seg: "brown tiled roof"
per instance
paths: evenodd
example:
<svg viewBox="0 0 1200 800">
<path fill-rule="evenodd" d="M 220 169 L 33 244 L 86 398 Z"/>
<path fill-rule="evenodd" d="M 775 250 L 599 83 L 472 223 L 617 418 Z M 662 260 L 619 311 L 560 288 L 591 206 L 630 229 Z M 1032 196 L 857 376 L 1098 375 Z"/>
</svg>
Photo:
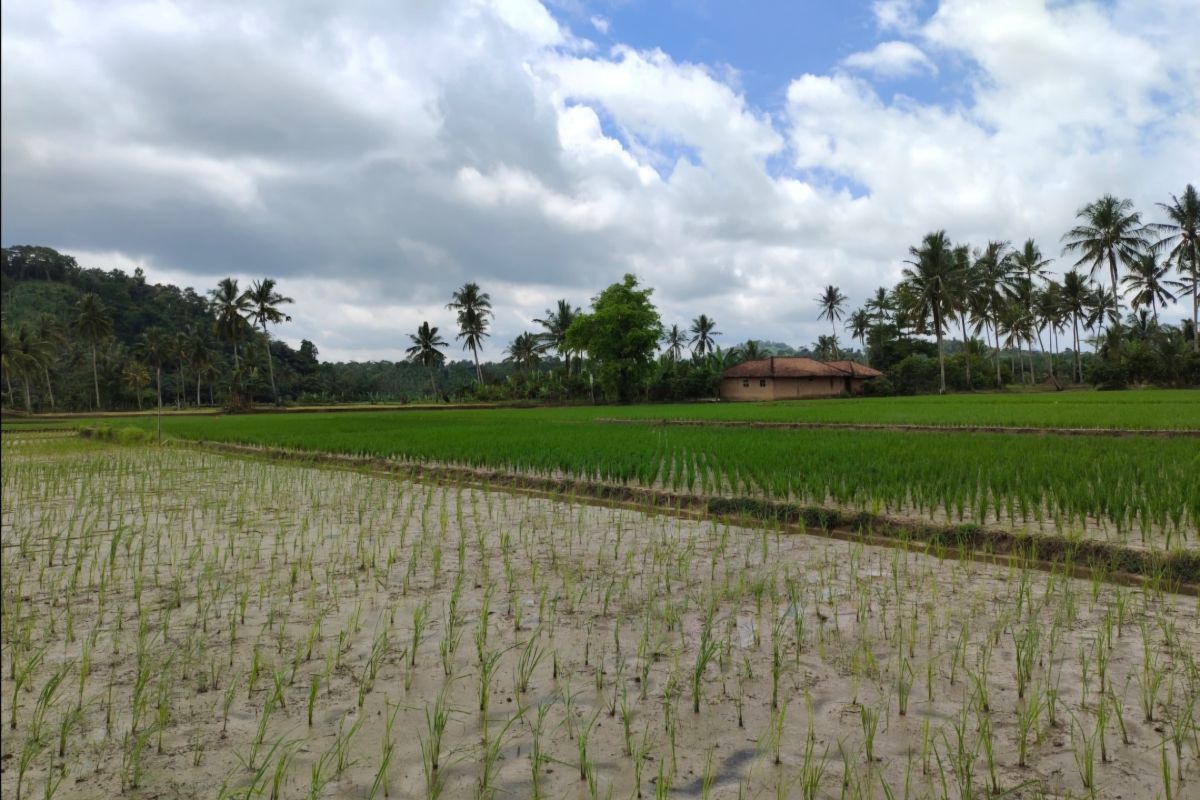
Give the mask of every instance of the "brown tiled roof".
<svg viewBox="0 0 1200 800">
<path fill-rule="evenodd" d="M 768 377 L 785 378 L 843 377 L 869 378 L 881 376 L 881 372 L 856 362 L 846 360 L 823 362 L 804 357 L 770 357 L 768 358 L 744 362 L 728 369 L 723 373 L 723 378 L 764 378 Z"/>
</svg>

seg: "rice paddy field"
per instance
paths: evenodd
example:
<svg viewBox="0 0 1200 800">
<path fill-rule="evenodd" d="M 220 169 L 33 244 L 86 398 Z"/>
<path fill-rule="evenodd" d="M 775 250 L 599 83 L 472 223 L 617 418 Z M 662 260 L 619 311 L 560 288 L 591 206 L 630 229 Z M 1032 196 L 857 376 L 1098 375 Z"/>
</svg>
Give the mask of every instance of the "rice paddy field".
<svg viewBox="0 0 1200 800">
<path fill-rule="evenodd" d="M 164 445 L 156 445 L 152 418 L 85 438 L 71 431 L 4 425 L 0 658 L 0 792 L 4 797 L 479 798 L 1190 798 L 1200 796 L 1200 603 L 1194 590 L 1150 573 L 1125 579 L 1094 563 L 1049 563 L 1017 550 L 990 560 L 893 536 L 906 524 L 1008 531 L 1183 558 L 1200 552 L 1200 440 L 1187 436 L 662 426 L 655 421 L 707 414 L 713 419 L 868 414 L 818 401 L 804 406 L 682 406 L 163 417 Z M 1095 405 L 1088 425 L 1077 407 L 1036 426 L 1024 395 L 998 410 L 996 398 L 937 416 L 939 398 L 894 412 L 913 425 L 926 413 L 953 425 L 1065 427 L 1183 429 L 1192 409 L 1183 393 L 1078 394 Z M 654 504 L 651 496 L 850 510 L 889 526 L 887 537 L 792 524 L 781 517 L 713 513 L 704 502 Z M 575 493 L 588 484 L 636 492 Z"/>
</svg>

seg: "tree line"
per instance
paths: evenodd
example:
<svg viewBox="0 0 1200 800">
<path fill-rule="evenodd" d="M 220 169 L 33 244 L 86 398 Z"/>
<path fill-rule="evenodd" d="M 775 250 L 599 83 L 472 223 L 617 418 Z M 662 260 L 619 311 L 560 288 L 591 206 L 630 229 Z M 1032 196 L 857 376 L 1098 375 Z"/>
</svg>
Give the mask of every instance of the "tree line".
<svg viewBox="0 0 1200 800">
<path fill-rule="evenodd" d="M 4 249 L 3 375 L 7 405 L 39 410 L 218 404 L 240 409 L 256 401 L 285 402 L 405 401 L 425 396 L 441 400 L 675 400 L 715 396 L 723 370 L 741 361 L 777 355 L 864 359 L 887 375 L 874 390 L 907 392 L 1000 387 L 1012 382 L 1091 383 L 1115 387 L 1134 381 L 1176 385 L 1200 384 L 1200 341 L 1197 336 L 1200 200 L 1190 184 L 1181 195 L 1157 206 L 1165 221 L 1145 222 L 1129 201 L 1107 195 L 1079 209 L 1077 223 L 1062 239 L 1063 252 L 1076 260 L 1060 280 L 1049 276 L 1050 259 L 1033 239 L 1016 248 L 1001 240 L 973 248 L 935 230 L 910 249 L 900 283 L 880 288 L 858 309 L 847 313 L 848 298 L 837 286 L 827 286 L 817 299 L 818 317 L 832 327 L 808 349 L 751 340 L 723 350 L 715 318 L 701 313 L 688 324 L 664 325 L 647 288 L 631 275 L 599 292 L 586 311 L 564 297 L 507 345 L 502 362 L 480 361 L 495 316 L 490 295 L 473 281 L 454 290 L 446 307 L 456 318 L 455 340 L 470 360 L 451 360 L 446 335 L 426 320 L 409 336 L 404 362 L 318 363 L 316 345 L 304 340 L 298 350 L 270 337 L 272 328 L 291 319 L 282 309 L 293 302 L 267 277 L 244 289 L 229 277 L 202 296 L 190 289 L 147 284 L 143 274 L 80 268 L 72 258 L 48 248 L 25 246 Z M 1191 297 L 1192 318 L 1175 327 L 1158 320 L 1161 306 Z M 839 341 L 838 323 L 860 347 L 847 349 Z M 1132 312 L 1122 318 L 1124 300 Z"/>
<path fill-rule="evenodd" d="M 1082 343 L 1089 336 L 1099 357 L 1091 368 L 1093 383 L 1117 386 L 1136 379 L 1175 385 L 1200 382 L 1196 353 L 1200 353 L 1197 313 L 1200 303 L 1200 197 L 1190 183 L 1182 194 L 1157 205 L 1166 221 L 1145 222 L 1130 200 L 1107 195 L 1078 209 L 1077 224 L 1062 237 L 1063 254 L 1077 259 L 1059 281 L 1048 275 L 1051 261 L 1032 238 L 1016 249 L 1006 241 L 990 241 L 980 249 L 951 242 L 944 230 L 929 233 L 910 250 L 901 281 L 890 290 L 882 286 L 861 307 L 845 316 L 848 299 L 837 286 L 828 285 L 817 299 L 819 317 L 834 326 L 828 344 L 836 351 L 837 321 L 864 346 L 873 361 L 889 334 L 906 331 L 935 337 L 940 391 L 947 391 L 945 339 L 957 325 L 965 354 L 973 351 L 973 337 L 984 334 L 985 349 L 990 352 L 996 388 L 1003 388 L 1002 353 L 1014 353 L 1022 382 L 1038 382 L 1037 361 L 1043 361 L 1043 375 L 1058 387 L 1062 378 L 1055 364 L 1061 335 L 1069 335 L 1072 358 L 1070 381 L 1085 382 Z M 1160 323 L 1159 307 L 1181 298 L 1191 298 L 1191 318 L 1178 327 Z M 967 385 L 972 385 L 970 356 L 964 359 Z M 1123 300 L 1127 300 L 1133 312 L 1122 318 Z"/>
</svg>

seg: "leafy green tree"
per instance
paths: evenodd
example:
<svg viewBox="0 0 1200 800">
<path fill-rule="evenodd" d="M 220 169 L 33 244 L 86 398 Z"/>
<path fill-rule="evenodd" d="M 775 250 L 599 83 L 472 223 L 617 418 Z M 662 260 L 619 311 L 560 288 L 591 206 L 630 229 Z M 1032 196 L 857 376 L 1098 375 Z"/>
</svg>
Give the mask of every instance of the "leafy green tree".
<svg viewBox="0 0 1200 800">
<path fill-rule="evenodd" d="M 456 338 L 463 340 L 465 349 L 469 349 L 473 354 L 478 382 L 482 384 L 483 380 L 478 353 L 488 335 L 489 317 L 493 315 L 489 293 L 481 291 L 479 285 L 473 282 L 467 282 L 452 294 L 452 300 L 446 307 L 457 312 L 459 331 Z"/>
<path fill-rule="evenodd" d="M 253 307 L 249 292 L 240 292 L 238 280 L 228 277 L 221 280 L 216 288 L 209 292 L 213 312 L 216 318 L 215 327 L 217 334 L 232 346 L 234 358 L 234 370 L 241 368 L 238 343 L 246 338 L 250 328 L 246 318 L 252 313 Z"/>
<path fill-rule="evenodd" d="M 623 402 L 629 401 L 653 371 L 655 350 L 663 332 L 660 316 L 650 299 L 653 288 L 640 289 L 635 275 L 627 274 L 621 282 L 612 284 L 593 299 L 591 312 L 579 316 L 567 330 L 567 344 L 574 352 L 586 352 L 595 365 L 596 373 L 602 387 L 608 397 Z"/>
<path fill-rule="evenodd" d="M 830 321 L 833 332 L 832 340 L 836 342 L 837 329 L 836 324 L 842 317 L 847 298 L 838 287 L 829 284 L 820 296 L 816 298 L 819 308 L 818 319 L 826 319 Z M 835 344 L 835 359 L 837 354 Z"/>
<path fill-rule="evenodd" d="M 532 320 L 546 329 L 539 336 L 544 345 L 554 350 L 564 360 L 564 371 L 568 376 L 571 374 L 572 354 L 566 343 L 566 333 L 574 319 L 580 314 L 580 309 L 571 305 L 567 299 L 559 299 L 555 310 L 547 309 L 544 318 L 539 318 Z"/>
<path fill-rule="evenodd" d="M 106 307 L 95 293 L 87 293 L 78 300 L 75 309 L 74 328 L 80 339 L 90 347 L 95 399 L 95 407 L 98 411 L 101 406 L 97 362 L 97 346 L 113 334 L 113 322 Z"/>
<path fill-rule="evenodd" d="M 851 313 L 845 325 L 846 329 L 854 339 L 858 339 L 860 345 L 865 351 L 866 347 L 866 337 L 872 326 L 872 320 L 869 311 L 865 308 L 861 308 Z"/>
<path fill-rule="evenodd" d="M 714 336 L 722 335 L 720 331 L 715 330 L 716 325 L 715 320 L 708 317 L 705 314 L 701 314 L 693 320 L 690 330 L 692 336 L 689 343 L 695 353 L 702 356 L 710 354 L 715 350 Z"/>
<path fill-rule="evenodd" d="M 1173 195 L 1170 204 L 1157 204 L 1166 214 L 1170 221 L 1166 223 L 1152 223 L 1147 227 L 1159 233 L 1161 238 L 1153 246 L 1156 253 L 1167 249 L 1166 263 L 1174 264 L 1182 278 L 1181 295 L 1192 297 L 1192 340 L 1193 352 L 1200 352 L 1200 325 L 1197 318 L 1200 307 L 1200 195 L 1192 184 L 1188 184 L 1181 198 Z"/>
<path fill-rule="evenodd" d="M 407 358 L 414 363 L 425 367 L 428 371 L 434 399 L 438 399 L 438 392 L 435 374 L 435 368 L 440 366 L 445 360 L 445 354 L 439 348 L 447 346 L 447 342 L 440 336 L 438 327 L 432 327 L 425 320 L 418 329 L 416 334 L 409 335 L 413 345 L 406 349 Z"/>
<path fill-rule="evenodd" d="M 947 315 L 952 312 L 957 297 L 964 287 L 963 265 L 955 255 L 945 230 L 926 234 L 920 246 L 910 248 L 910 254 L 914 259 L 906 262 L 911 266 L 903 270 L 903 283 L 907 288 L 906 297 L 907 309 L 922 325 L 931 319 L 937 344 L 939 367 L 939 392 L 944 394 L 946 390 L 943 337 Z"/>
<path fill-rule="evenodd" d="M 267 278 L 260 281 L 255 281 L 247 294 L 249 303 L 248 318 L 255 326 L 261 327 L 266 341 L 266 352 L 273 403 L 279 406 L 279 396 L 276 386 L 270 344 L 269 324 L 279 324 L 290 321 L 291 317 L 280 311 L 279 306 L 293 303 L 293 299 L 282 295 L 275 290 L 276 283 L 274 279 Z"/>
<path fill-rule="evenodd" d="M 1080 208 L 1075 216 L 1083 222 L 1063 235 L 1064 252 L 1078 253 L 1080 257 L 1075 266 L 1090 265 L 1092 276 L 1107 267 L 1111 281 L 1112 321 L 1116 323 L 1120 321 L 1119 278 L 1119 264 L 1131 265 L 1148 246 L 1140 213 L 1134 211 L 1132 201 L 1107 194 L 1097 200 Z"/>
</svg>

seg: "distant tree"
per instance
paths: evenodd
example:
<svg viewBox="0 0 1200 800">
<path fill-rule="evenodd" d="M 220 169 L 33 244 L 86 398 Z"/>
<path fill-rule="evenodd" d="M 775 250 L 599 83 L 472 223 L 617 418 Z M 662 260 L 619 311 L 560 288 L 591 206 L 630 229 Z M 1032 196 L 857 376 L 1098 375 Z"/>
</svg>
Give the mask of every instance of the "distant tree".
<svg viewBox="0 0 1200 800">
<path fill-rule="evenodd" d="M 535 369 L 541 359 L 542 352 L 545 345 L 534 333 L 524 332 L 517 336 L 505 351 L 508 355 L 505 361 L 514 364 L 518 370 L 523 372 Z"/>
<path fill-rule="evenodd" d="M 438 399 L 438 392 L 434 369 L 445 361 L 445 354 L 438 348 L 447 346 L 447 342 L 438 334 L 438 327 L 432 327 L 425 320 L 418 329 L 416 335 L 410 335 L 412 344 L 406 351 L 409 360 L 427 368 L 429 375 L 434 399 Z"/>
<path fill-rule="evenodd" d="M 14 402 L 13 389 L 11 381 L 12 373 L 16 368 L 18 357 L 18 352 L 14 334 L 6 322 L 0 321 L 0 369 L 2 369 L 6 384 L 8 400 L 11 406 Z"/>
<path fill-rule="evenodd" d="M 64 335 L 57 318 L 48 313 L 42 313 L 37 317 L 34 327 L 39 342 L 39 346 L 48 356 L 41 361 L 41 368 L 46 387 L 49 405 L 51 410 L 55 410 L 55 400 L 49 367 L 54 359 L 54 355 L 61 350 L 64 343 Z"/>
<path fill-rule="evenodd" d="M 249 304 L 248 319 L 255 325 L 262 328 L 266 342 L 266 352 L 273 403 L 279 405 L 279 396 L 276 386 L 270 349 L 270 337 L 268 325 L 290 321 L 291 317 L 279 310 L 279 306 L 293 303 L 292 298 L 284 296 L 275 291 L 276 280 L 268 278 L 253 283 L 251 289 L 247 292 Z"/>
<path fill-rule="evenodd" d="M 1107 267 L 1111 281 L 1112 319 L 1114 323 L 1120 320 L 1119 281 L 1119 264 L 1131 265 L 1148 246 L 1140 213 L 1134 211 L 1132 201 L 1108 194 L 1079 209 L 1076 215 L 1082 222 L 1063 236 L 1064 252 L 1078 253 L 1080 257 L 1075 266 L 1090 265 L 1092 275 Z"/>
<path fill-rule="evenodd" d="M 579 316 L 567 330 L 567 345 L 576 352 L 586 352 L 594 363 L 601 386 L 609 397 L 624 402 L 630 400 L 654 369 L 654 354 L 662 334 L 662 326 L 658 312 L 650 299 L 653 289 L 640 289 L 635 275 L 626 274 L 622 282 L 612 284 L 593 299 L 591 312 Z"/>
<path fill-rule="evenodd" d="M 838 346 L 836 336 L 832 336 L 820 335 L 812 347 L 813 351 L 820 360 L 836 360 L 838 357 Z"/>
<path fill-rule="evenodd" d="M 144 365 L 135 361 L 128 361 L 122 371 L 122 379 L 124 383 L 134 394 L 136 398 L 138 410 L 141 411 L 143 407 L 142 401 L 144 391 L 149 382 L 149 373 Z"/>
<path fill-rule="evenodd" d="M 992 240 L 982 250 L 976 253 L 973 272 L 966 280 L 966 287 L 971 293 L 969 301 L 972 313 L 977 317 L 981 326 L 989 329 L 996 339 L 993 353 L 996 387 L 1003 388 L 1000 361 L 1001 350 L 999 316 L 1011 292 L 1015 277 L 1012 253 L 1008 241 Z"/>
<path fill-rule="evenodd" d="M 865 351 L 866 347 L 866 338 L 872 326 L 872 320 L 869 312 L 865 307 L 852 312 L 846 323 L 846 330 L 850 332 L 851 337 L 859 340 L 860 344 Z"/>
<path fill-rule="evenodd" d="M 1159 234 L 1160 238 L 1153 246 L 1155 252 L 1167 251 L 1166 262 L 1175 266 L 1181 277 L 1181 295 L 1192 297 L 1192 340 L 1193 352 L 1200 352 L 1200 325 L 1197 320 L 1200 307 L 1200 195 L 1192 184 L 1188 184 L 1181 198 L 1172 195 L 1172 202 L 1157 204 L 1166 214 L 1170 221 L 1166 223 L 1153 223 L 1147 226 Z"/>
<path fill-rule="evenodd" d="M 715 330 L 716 324 L 714 319 L 709 318 L 704 314 L 700 314 L 692 323 L 690 330 L 692 336 L 689 343 L 695 353 L 702 356 L 712 353 L 715 348 L 714 336 L 722 335 L 720 331 Z"/>
<path fill-rule="evenodd" d="M 953 309 L 957 296 L 964 288 L 963 266 L 955 255 L 945 231 L 938 231 L 926 235 L 920 246 L 910 248 L 910 255 L 914 258 L 907 262 L 910 266 L 903 270 L 903 282 L 907 289 L 906 295 L 907 309 L 918 321 L 931 320 L 937 344 L 939 367 L 939 392 L 944 394 L 946 389 L 943 338 L 946 317 Z"/>
<path fill-rule="evenodd" d="M 113 321 L 102 301 L 95 293 L 87 293 L 77 301 L 75 309 L 74 328 L 80 339 L 90 347 L 95 398 L 95 406 L 98 411 L 101 406 L 97 362 L 97 346 L 113 334 Z"/>
<path fill-rule="evenodd" d="M 451 302 L 447 304 L 447 308 L 456 311 L 459 330 L 456 338 L 464 341 L 463 347 L 471 351 L 474 358 L 477 381 L 482 384 L 483 380 L 478 353 L 488 335 L 489 318 L 493 315 L 489 293 L 482 292 L 478 284 L 469 281 L 453 293 Z"/>
<path fill-rule="evenodd" d="M 162 366 L 173 355 L 174 343 L 173 338 L 162 328 L 155 327 L 149 329 L 142 334 L 138 342 L 137 351 L 142 360 L 154 368 L 157 399 L 157 405 L 160 411 L 163 405 L 162 386 Z"/>
<path fill-rule="evenodd" d="M 841 319 L 847 299 L 837 286 L 828 285 L 820 296 L 816 298 L 820 311 L 817 319 L 826 319 L 830 321 L 833 332 L 833 339 L 836 343 L 836 322 Z"/>
<path fill-rule="evenodd" d="M 666 351 L 672 362 L 678 362 L 682 356 L 683 349 L 687 346 L 688 340 L 686 332 L 675 323 L 663 333 L 662 342 L 665 345 Z"/>
<path fill-rule="evenodd" d="M 566 343 L 566 332 L 574 320 L 580 313 L 580 309 L 571 305 L 567 299 L 559 299 L 555 310 L 547 309 L 544 318 L 532 320 L 546 329 L 538 336 L 547 347 L 555 350 L 564 361 L 564 371 L 567 375 L 571 375 L 572 355 Z"/>
<path fill-rule="evenodd" d="M 875 293 L 867 302 L 865 306 L 872 316 L 873 320 L 876 325 L 881 325 L 889 319 L 894 307 L 889 291 L 884 287 L 878 287 Z"/>
<path fill-rule="evenodd" d="M 1172 302 L 1177 298 L 1166 287 L 1176 288 L 1183 285 L 1167 278 L 1171 268 L 1169 263 L 1160 263 L 1154 251 L 1140 254 L 1129 266 L 1129 270 L 1121 282 L 1126 288 L 1126 294 L 1131 295 L 1131 305 L 1134 310 L 1149 305 L 1154 324 L 1158 324 L 1157 305 Z"/>
<path fill-rule="evenodd" d="M 234 358 L 234 370 L 240 369 L 240 363 L 238 343 L 244 339 L 249 329 L 247 318 L 253 311 L 252 301 L 249 293 L 240 291 L 237 279 L 227 277 L 221 280 L 216 288 L 209 292 L 212 310 L 216 318 L 215 327 L 218 335 L 232 346 Z"/>
<path fill-rule="evenodd" d="M 759 360 L 767 356 L 758 341 L 751 339 L 744 344 L 741 349 L 741 355 L 744 360 L 749 361 Z"/>
</svg>

